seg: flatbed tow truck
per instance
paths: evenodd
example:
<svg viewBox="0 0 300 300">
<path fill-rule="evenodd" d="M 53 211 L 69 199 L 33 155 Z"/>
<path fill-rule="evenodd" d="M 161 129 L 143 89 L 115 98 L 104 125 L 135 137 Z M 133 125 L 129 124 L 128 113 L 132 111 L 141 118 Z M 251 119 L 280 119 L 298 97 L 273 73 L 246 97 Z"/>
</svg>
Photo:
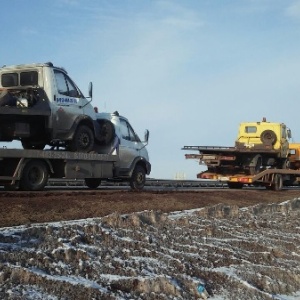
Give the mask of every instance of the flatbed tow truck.
<svg viewBox="0 0 300 300">
<path fill-rule="evenodd" d="M 194 159 L 198 160 L 200 165 L 206 165 L 208 169 L 196 175 L 198 179 L 202 179 L 215 180 L 227 183 L 229 188 L 237 189 L 241 188 L 245 185 L 262 186 L 272 190 L 280 190 L 285 186 L 299 185 L 300 179 L 300 143 L 289 143 L 288 140 L 291 136 L 290 130 L 282 123 L 268 123 L 264 118 L 262 122 L 241 123 L 238 136 L 234 147 L 212 146 L 184 146 L 181 150 L 187 150 L 198 151 L 200 154 L 185 154 L 186 159 Z"/>
<path fill-rule="evenodd" d="M 268 189 L 275 190 L 281 190 L 285 186 L 292 186 L 299 185 L 300 179 L 300 169 L 278 169 L 270 168 L 259 171 L 256 175 L 238 174 L 240 173 L 231 174 L 211 172 L 207 170 L 197 174 L 197 178 L 202 179 L 212 180 L 216 180 L 222 182 L 226 182 L 229 188 L 236 189 L 242 188 L 245 185 L 263 186 Z M 185 154 L 186 159 L 190 159 L 201 160 L 201 154 Z M 296 159 L 295 155 L 290 155 L 290 166 L 292 167 L 296 162 L 300 162 L 300 156 Z M 182 150 L 196 150 L 201 151 L 202 147 L 192 146 L 184 146 Z M 223 153 L 226 147 L 220 147 Z M 300 149 L 300 144 L 299 144 L 297 149 Z M 218 147 L 214 147 L 215 151 Z M 295 149 L 291 149 L 292 152 Z"/>
<path fill-rule="evenodd" d="M 116 112 L 114 113 L 98 113 L 101 119 L 111 120 L 116 134 L 115 140 L 108 145 L 102 146 L 95 145 L 93 151 L 89 152 L 75 152 L 53 147 L 49 149 L 26 149 L 0 148 L 0 184 L 7 190 L 19 190 L 32 191 L 43 190 L 49 179 L 75 180 L 84 178 L 85 184 L 88 188 L 95 189 L 100 185 L 102 180 L 119 182 L 124 181 L 129 182 L 130 187 L 134 190 L 142 190 L 145 184 L 146 176 L 150 174 L 151 167 L 146 146 L 148 142 L 149 132 L 147 129 L 145 133 L 144 141 L 141 141 L 130 125 L 127 119 Z M 124 126 L 128 131 L 124 133 Z"/>
<path fill-rule="evenodd" d="M 146 147 L 150 133 L 146 129 L 144 141 L 141 141 L 128 120 L 117 112 L 111 113 L 98 112 L 98 108 L 92 105 L 93 84 L 89 83 L 89 96 L 85 97 L 65 69 L 48 62 L 7 66 L 0 67 L 0 142 L 9 143 L 13 141 L 19 141 L 24 149 L 6 148 L 0 145 L 0 183 L 6 190 L 43 190 L 49 178 L 56 179 L 84 179 L 87 187 L 92 188 L 97 188 L 102 180 L 127 181 L 133 190 L 141 190 L 144 186 L 146 177 L 151 171 L 151 165 Z"/>
</svg>

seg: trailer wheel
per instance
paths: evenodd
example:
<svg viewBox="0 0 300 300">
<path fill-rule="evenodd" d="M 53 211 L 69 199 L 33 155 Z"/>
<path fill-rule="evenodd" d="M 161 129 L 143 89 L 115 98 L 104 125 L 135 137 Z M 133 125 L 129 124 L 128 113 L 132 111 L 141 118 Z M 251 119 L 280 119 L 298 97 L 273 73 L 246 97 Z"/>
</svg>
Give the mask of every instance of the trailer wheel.
<svg viewBox="0 0 300 300">
<path fill-rule="evenodd" d="M 95 189 L 98 188 L 98 187 L 101 183 L 101 179 L 97 178 L 85 178 L 85 183 L 87 187 L 91 189 Z"/>
<path fill-rule="evenodd" d="M 275 191 L 278 191 L 282 189 L 283 185 L 283 179 L 281 174 L 275 174 L 271 185 L 271 189 Z"/>
<path fill-rule="evenodd" d="M 276 143 L 277 139 L 277 137 L 274 131 L 270 130 L 266 130 L 262 132 L 260 137 L 262 142 L 264 143 L 262 144 L 269 144 L 274 145 Z"/>
<path fill-rule="evenodd" d="M 227 182 L 228 187 L 231 189 L 239 189 L 243 188 L 243 183 L 237 182 Z"/>
<path fill-rule="evenodd" d="M 45 186 L 47 184 L 48 178 L 48 170 L 47 166 L 43 161 L 35 160 L 30 160 L 25 166 L 22 172 L 21 178 L 20 181 L 20 189 L 22 190 L 33 191 L 42 190 Z"/>
<path fill-rule="evenodd" d="M 94 143 L 94 136 L 93 132 L 88 126 L 84 125 L 79 125 L 75 133 L 72 141 L 70 142 L 69 147 L 70 151 L 89 152 L 93 149 Z"/>
<path fill-rule="evenodd" d="M 136 165 L 131 177 L 130 182 L 130 188 L 131 186 L 132 190 L 139 191 L 143 189 L 146 181 L 146 173 L 144 167 L 143 167 L 140 165 Z"/>
</svg>

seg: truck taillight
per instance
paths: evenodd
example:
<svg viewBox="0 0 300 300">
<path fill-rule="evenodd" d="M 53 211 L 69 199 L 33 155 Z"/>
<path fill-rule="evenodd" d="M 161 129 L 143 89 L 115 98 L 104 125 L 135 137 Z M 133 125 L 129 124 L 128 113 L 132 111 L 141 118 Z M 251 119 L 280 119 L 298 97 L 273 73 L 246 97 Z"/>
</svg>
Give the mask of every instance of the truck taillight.
<svg viewBox="0 0 300 300">
<path fill-rule="evenodd" d="M 242 177 L 238 178 L 238 181 L 242 183 L 251 183 L 252 182 L 252 178 L 245 177 Z"/>
</svg>

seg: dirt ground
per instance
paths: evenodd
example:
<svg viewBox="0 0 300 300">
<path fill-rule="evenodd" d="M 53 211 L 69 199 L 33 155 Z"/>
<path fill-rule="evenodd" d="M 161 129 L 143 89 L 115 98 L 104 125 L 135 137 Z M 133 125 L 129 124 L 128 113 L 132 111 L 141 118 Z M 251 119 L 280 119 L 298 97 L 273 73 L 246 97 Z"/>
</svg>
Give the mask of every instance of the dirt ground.
<svg viewBox="0 0 300 300">
<path fill-rule="evenodd" d="M 276 192 L 262 189 L 262 190 L 245 189 L 241 190 L 230 190 L 226 189 L 212 190 L 200 189 L 196 191 L 156 191 L 134 192 L 127 190 L 109 190 L 101 189 L 90 191 L 92 190 L 48 190 L 40 192 L 8 192 L 0 189 L 0 227 L 12 226 L 35 223 L 81 219 L 105 216 L 115 212 L 120 214 L 150 210 L 164 212 L 180 211 L 214 205 L 221 203 L 241 207 L 251 206 L 260 203 L 277 203 L 300 197 L 300 190 L 293 189 Z"/>
<path fill-rule="evenodd" d="M 300 299 L 300 191 L 292 190 L 277 192 L 262 190 L 201 190 L 194 192 L 150 192 L 134 193 L 127 190 L 117 191 L 100 189 L 91 191 L 77 189 L 70 191 L 49 190 L 37 193 L 14 193 L 0 192 L 1 205 L 0 252 L 0 299 L 7 300 L 68 300 L 89 299 L 114 300 L 118 299 L 165 300 L 209 299 L 214 300 L 243 300 Z M 2 227 L 24 223 L 24 226 Z"/>
</svg>

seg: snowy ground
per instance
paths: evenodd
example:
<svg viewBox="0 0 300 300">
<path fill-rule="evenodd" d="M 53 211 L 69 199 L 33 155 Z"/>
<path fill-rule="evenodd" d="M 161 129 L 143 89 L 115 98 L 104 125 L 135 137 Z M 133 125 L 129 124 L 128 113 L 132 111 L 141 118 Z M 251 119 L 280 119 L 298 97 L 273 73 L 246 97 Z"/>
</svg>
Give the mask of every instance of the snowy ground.
<svg viewBox="0 0 300 300">
<path fill-rule="evenodd" d="M 123 215 L 113 214 L 102 218 L 14 227 L 0 229 L 0 299 L 139 299 L 300 299 L 300 199 L 294 199 L 280 204 L 262 205 L 240 209 L 236 206 L 218 205 L 195 210 L 176 212 L 168 214 L 152 211 Z"/>
</svg>

